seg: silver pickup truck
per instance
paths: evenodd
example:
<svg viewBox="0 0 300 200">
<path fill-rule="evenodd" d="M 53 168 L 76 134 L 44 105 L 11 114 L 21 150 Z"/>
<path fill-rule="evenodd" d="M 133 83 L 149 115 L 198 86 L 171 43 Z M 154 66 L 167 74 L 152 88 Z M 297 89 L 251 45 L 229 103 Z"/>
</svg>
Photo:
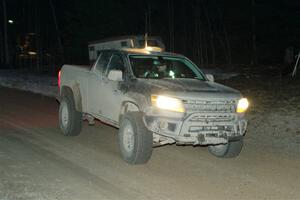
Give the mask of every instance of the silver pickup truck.
<svg viewBox="0 0 300 200">
<path fill-rule="evenodd" d="M 125 49 L 121 50 L 103 50 L 92 67 L 64 65 L 59 74 L 59 98 L 60 103 L 59 114 L 59 124 L 63 134 L 67 136 L 77 135 L 81 132 L 83 119 L 87 119 L 91 125 L 95 119 L 119 128 L 119 139 L 120 151 L 123 159 L 130 164 L 139 164 L 146 163 L 151 157 L 153 148 L 162 145 L 175 143 L 179 145 L 203 145 L 208 146 L 209 152 L 218 157 L 234 157 L 240 154 L 243 144 L 243 138 L 246 132 L 247 124 L 244 115 L 248 107 L 248 101 L 236 90 L 214 82 L 212 75 L 206 75 L 192 62 L 187 58 L 178 54 L 162 52 L 153 52 L 145 50 Z"/>
</svg>

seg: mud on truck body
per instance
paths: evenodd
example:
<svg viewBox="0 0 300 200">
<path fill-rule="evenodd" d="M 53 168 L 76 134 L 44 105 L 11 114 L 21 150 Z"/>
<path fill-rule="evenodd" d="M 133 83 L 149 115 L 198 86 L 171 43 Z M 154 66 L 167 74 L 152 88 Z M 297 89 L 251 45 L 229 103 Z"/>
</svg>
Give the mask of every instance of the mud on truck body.
<svg viewBox="0 0 300 200">
<path fill-rule="evenodd" d="M 59 123 L 63 134 L 67 136 L 78 135 L 82 127 L 82 118 L 86 119 L 92 124 L 95 118 L 113 126 L 119 128 L 118 135 L 120 150 L 123 159 L 130 164 L 139 164 L 146 163 L 151 157 L 153 148 L 162 145 L 175 143 L 179 145 L 203 145 L 208 146 L 210 152 L 217 157 L 234 157 L 240 154 L 243 144 L 243 140 L 247 127 L 247 122 L 244 116 L 248 106 L 248 101 L 236 90 L 214 82 L 213 76 L 204 74 L 197 66 L 184 56 L 176 54 L 163 52 L 151 52 L 144 50 L 125 49 L 121 50 L 101 50 L 98 58 L 92 67 L 64 65 L 60 72 L 60 94 Z"/>
</svg>

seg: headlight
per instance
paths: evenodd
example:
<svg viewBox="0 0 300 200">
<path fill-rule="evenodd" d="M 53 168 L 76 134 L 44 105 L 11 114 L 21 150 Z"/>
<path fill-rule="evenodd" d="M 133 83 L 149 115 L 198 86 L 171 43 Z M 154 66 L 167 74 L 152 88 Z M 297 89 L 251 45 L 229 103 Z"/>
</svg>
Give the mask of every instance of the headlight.
<svg viewBox="0 0 300 200">
<path fill-rule="evenodd" d="M 151 99 L 152 105 L 156 106 L 156 107 L 161 109 L 173 111 L 178 112 L 184 112 L 185 110 L 182 101 L 178 99 L 170 97 L 157 95 L 151 95 Z"/>
<path fill-rule="evenodd" d="M 247 109 L 249 105 L 249 103 L 247 99 L 248 98 L 243 98 L 239 100 L 237 107 L 237 113 L 244 113 Z"/>
</svg>

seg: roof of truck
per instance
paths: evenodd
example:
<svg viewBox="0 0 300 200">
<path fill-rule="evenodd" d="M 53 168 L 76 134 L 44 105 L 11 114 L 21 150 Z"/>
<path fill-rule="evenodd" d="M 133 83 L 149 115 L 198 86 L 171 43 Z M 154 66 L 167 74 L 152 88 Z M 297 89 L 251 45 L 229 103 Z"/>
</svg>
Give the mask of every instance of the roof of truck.
<svg viewBox="0 0 300 200">
<path fill-rule="evenodd" d="M 149 51 L 145 49 L 137 49 L 129 48 L 125 49 L 126 48 L 122 49 L 115 49 L 118 51 L 122 52 L 126 54 L 132 54 L 149 55 L 166 56 L 175 56 L 184 57 L 183 55 L 175 53 L 162 51 Z"/>
<path fill-rule="evenodd" d="M 130 39 L 140 38 L 142 39 L 146 37 L 143 35 L 123 35 L 125 36 L 120 36 L 110 37 L 98 40 L 96 40 L 88 42 L 88 45 L 91 45 L 101 43 L 115 41 Z M 148 36 L 148 39 L 155 39 L 162 40 L 160 36 Z"/>
</svg>

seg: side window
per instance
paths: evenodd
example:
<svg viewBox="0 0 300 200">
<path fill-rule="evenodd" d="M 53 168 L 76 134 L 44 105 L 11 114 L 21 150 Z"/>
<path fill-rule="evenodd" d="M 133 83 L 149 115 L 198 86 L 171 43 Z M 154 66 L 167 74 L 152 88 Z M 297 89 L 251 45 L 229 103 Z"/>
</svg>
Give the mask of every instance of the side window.
<svg viewBox="0 0 300 200">
<path fill-rule="evenodd" d="M 109 62 L 108 68 L 106 72 L 106 75 L 108 75 L 109 71 L 112 70 L 121 70 L 124 74 L 125 69 L 124 71 L 124 64 L 123 60 L 121 56 L 117 54 L 114 54 L 111 59 L 110 64 Z"/>
<path fill-rule="evenodd" d="M 101 53 L 98 49 L 97 54 L 97 56 L 98 58 Z"/>
<path fill-rule="evenodd" d="M 112 54 L 111 52 L 105 52 L 105 51 L 101 53 L 101 56 L 96 65 L 96 71 L 101 72 L 99 73 L 104 73 L 107 67 L 107 65 L 109 61 Z"/>
</svg>

